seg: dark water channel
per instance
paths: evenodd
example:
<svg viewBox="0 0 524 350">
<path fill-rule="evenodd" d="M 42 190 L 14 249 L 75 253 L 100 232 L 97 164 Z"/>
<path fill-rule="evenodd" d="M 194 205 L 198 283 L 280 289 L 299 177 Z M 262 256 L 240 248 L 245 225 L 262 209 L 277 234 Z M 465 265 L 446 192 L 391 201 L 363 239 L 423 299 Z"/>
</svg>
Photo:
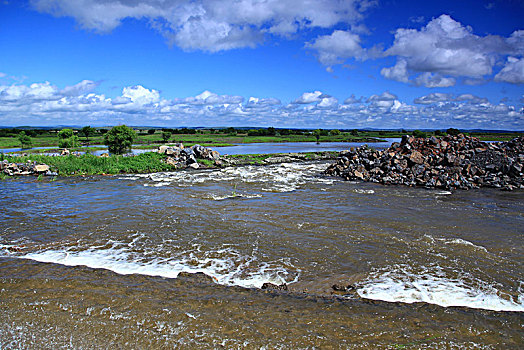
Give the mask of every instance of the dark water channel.
<svg viewBox="0 0 524 350">
<path fill-rule="evenodd" d="M 328 163 L 308 163 L 129 176 L 78 178 L 37 181 L 29 177 L 0 181 L 0 348 L 400 348 L 522 348 L 524 320 L 524 191 L 506 192 L 490 190 L 448 192 L 347 182 L 317 176 Z M 287 293 L 259 289 L 266 282 L 289 285 Z M 333 292 L 332 284 L 352 285 L 347 292 Z"/>
</svg>

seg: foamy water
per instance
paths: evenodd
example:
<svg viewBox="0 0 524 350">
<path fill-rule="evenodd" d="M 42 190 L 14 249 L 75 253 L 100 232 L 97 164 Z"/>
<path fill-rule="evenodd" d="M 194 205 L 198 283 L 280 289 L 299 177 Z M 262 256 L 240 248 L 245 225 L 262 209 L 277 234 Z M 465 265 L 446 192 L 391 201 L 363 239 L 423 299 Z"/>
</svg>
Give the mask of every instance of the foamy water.
<svg viewBox="0 0 524 350">
<path fill-rule="evenodd" d="M 347 181 L 319 175 L 328 164 L 324 163 L 286 164 L 110 177 L 58 178 L 54 180 L 10 179 L 2 181 L 0 195 L 0 348 L 99 348 L 122 347 L 153 348 L 243 348 L 276 348 L 351 347 L 354 343 L 364 348 L 412 347 L 443 348 L 521 348 L 524 276 L 524 243 L 522 233 L 523 191 L 503 192 L 489 189 L 449 192 Z M 265 282 L 290 285 L 287 293 L 257 291 Z M 181 272 L 207 274 L 215 284 L 199 283 L 199 279 L 179 278 Z M 358 295 L 346 296 L 332 285 L 354 286 Z M 412 303 L 429 303 L 440 307 L 421 307 Z M 384 301 L 370 303 L 361 298 Z"/>
<path fill-rule="evenodd" d="M 69 266 L 84 266 L 96 269 L 106 269 L 122 275 L 137 274 L 170 278 L 176 278 L 181 272 L 192 273 L 203 273 L 213 278 L 216 283 L 224 285 L 234 285 L 249 288 L 261 288 L 264 283 L 283 284 L 289 284 L 297 281 L 301 272 L 285 258 L 275 261 L 260 261 L 255 247 L 251 255 L 243 255 L 231 247 L 212 250 L 204 250 L 198 244 L 194 244 L 191 249 L 177 252 L 172 252 L 170 257 L 155 255 L 155 253 L 167 249 L 163 246 L 148 247 L 146 251 L 134 249 L 142 236 L 137 236 L 131 243 L 109 241 L 102 245 L 80 250 L 77 246 L 67 248 L 42 250 L 25 254 L 12 253 L 9 249 L 17 246 L 0 246 L 3 256 L 7 256 L 47 263 L 54 263 Z"/>
<path fill-rule="evenodd" d="M 519 295 L 515 297 L 500 292 L 496 287 L 481 280 L 476 280 L 456 278 L 449 278 L 440 268 L 427 269 L 422 273 L 413 271 L 414 269 L 408 266 L 393 266 L 388 269 L 372 273 L 358 285 L 357 292 L 363 298 L 393 302 L 413 303 L 420 302 L 439 305 L 445 307 L 458 306 L 499 311 L 524 311 L 524 294 L 522 288 L 522 281 L 519 290 Z M 463 271 L 460 275 L 468 275 Z"/>
<path fill-rule="evenodd" d="M 143 186 L 161 187 L 170 185 L 180 187 L 190 187 L 200 184 L 220 182 L 227 182 L 238 181 L 244 183 L 258 185 L 259 190 L 267 192 L 290 192 L 295 190 L 309 181 L 315 181 L 330 184 L 334 180 L 319 178 L 318 175 L 327 168 L 327 163 L 313 163 L 309 164 L 299 163 L 283 163 L 279 164 L 266 166 L 254 166 L 230 167 L 218 170 L 209 170 L 185 172 L 181 171 L 128 176 L 122 176 L 121 179 L 130 180 L 136 180 L 141 179 L 148 180 Z"/>
</svg>

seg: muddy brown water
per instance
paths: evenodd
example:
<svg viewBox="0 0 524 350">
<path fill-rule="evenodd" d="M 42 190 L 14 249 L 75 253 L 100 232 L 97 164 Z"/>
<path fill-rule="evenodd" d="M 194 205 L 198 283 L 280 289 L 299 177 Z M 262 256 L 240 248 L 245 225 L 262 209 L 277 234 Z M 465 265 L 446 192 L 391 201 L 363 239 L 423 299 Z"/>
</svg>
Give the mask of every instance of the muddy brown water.
<svg viewBox="0 0 524 350">
<path fill-rule="evenodd" d="M 503 192 L 492 189 L 455 192 L 348 182 L 319 176 L 328 163 L 318 162 L 129 176 L 73 178 L 40 181 L 30 178 L 10 179 L 0 182 L 0 348 L 270 348 L 471 348 L 504 349 L 523 348 L 524 306 L 524 191 Z M 288 285 L 288 291 L 282 292 L 260 289 L 264 282 Z M 331 285 L 351 286 L 347 291 L 334 291 Z"/>
</svg>

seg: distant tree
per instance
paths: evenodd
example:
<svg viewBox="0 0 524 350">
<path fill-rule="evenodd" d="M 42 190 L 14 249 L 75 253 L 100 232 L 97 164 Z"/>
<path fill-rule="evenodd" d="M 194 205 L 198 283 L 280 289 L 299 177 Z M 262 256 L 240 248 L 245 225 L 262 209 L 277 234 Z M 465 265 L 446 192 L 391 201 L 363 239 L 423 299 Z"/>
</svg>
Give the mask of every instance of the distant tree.
<svg viewBox="0 0 524 350">
<path fill-rule="evenodd" d="M 331 136 L 336 136 L 341 134 L 341 131 L 337 129 L 333 129 L 335 130 L 330 130 L 329 133 Z"/>
<path fill-rule="evenodd" d="M 79 133 L 83 135 L 86 139 L 86 142 L 89 142 L 89 137 L 90 135 L 94 135 L 96 133 L 96 129 L 93 128 L 89 126 L 86 126 L 82 128 Z"/>
<path fill-rule="evenodd" d="M 274 136 L 276 135 L 276 131 L 274 127 L 271 127 L 267 128 L 267 135 L 270 136 Z"/>
<path fill-rule="evenodd" d="M 350 131 L 351 135 L 353 136 L 357 136 L 359 135 L 359 131 L 356 129 L 354 129 Z"/>
<path fill-rule="evenodd" d="M 460 130 L 453 128 L 449 128 L 446 130 L 447 134 L 454 136 L 458 135 L 459 133 L 460 135 Z"/>
<path fill-rule="evenodd" d="M 426 136 L 427 135 L 423 132 L 419 130 L 414 130 L 412 133 L 413 136 L 417 138 L 425 138 Z"/>
<path fill-rule="evenodd" d="M 434 133 L 435 136 L 442 136 L 442 134 L 441 130 L 435 130 Z"/>
<path fill-rule="evenodd" d="M 234 127 L 229 127 L 225 129 L 225 133 L 231 136 L 236 136 L 238 132 L 237 131 Z"/>
<path fill-rule="evenodd" d="M 317 141 L 318 144 L 319 142 L 319 141 L 321 134 L 322 131 L 319 129 L 317 129 L 313 131 L 313 135 L 314 135 Z"/>
<path fill-rule="evenodd" d="M 79 142 L 78 136 L 75 135 L 73 130 L 71 129 L 66 128 L 58 132 L 58 147 L 61 148 L 68 148 L 77 147 Z"/>
<path fill-rule="evenodd" d="M 110 130 L 104 135 L 104 144 L 108 146 L 109 152 L 115 154 L 122 154 L 131 149 L 133 142 L 136 138 L 136 133 L 133 129 L 128 127 L 125 125 L 120 125 L 114 127 Z"/>
<path fill-rule="evenodd" d="M 147 133 L 150 135 L 151 135 L 155 134 L 156 130 L 154 129 L 149 129 Z"/>
<path fill-rule="evenodd" d="M 21 131 L 18 135 L 18 140 L 20 141 L 22 149 L 23 148 L 31 148 L 32 146 L 32 141 L 30 136 L 26 135 L 27 134 L 23 131 Z"/>
<path fill-rule="evenodd" d="M 172 135 L 173 134 L 169 131 L 162 131 L 162 138 L 164 143 L 167 143 L 171 137 Z"/>
<path fill-rule="evenodd" d="M 98 130 L 100 134 L 104 135 L 105 134 L 109 131 L 108 130 L 103 128 Z"/>
</svg>

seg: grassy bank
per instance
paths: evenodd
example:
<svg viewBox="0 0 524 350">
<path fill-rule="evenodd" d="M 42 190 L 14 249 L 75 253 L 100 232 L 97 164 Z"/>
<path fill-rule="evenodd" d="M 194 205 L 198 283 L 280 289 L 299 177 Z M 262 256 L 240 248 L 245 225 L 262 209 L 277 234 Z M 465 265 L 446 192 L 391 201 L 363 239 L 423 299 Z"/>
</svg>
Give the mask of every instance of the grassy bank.
<svg viewBox="0 0 524 350">
<path fill-rule="evenodd" d="M 161 161 L 166 156 L 151 152 L 150 152 L 131 157 L 116 156 L 104 157 L 99 157 L 89 154 L 78 156 L 71 155 L 67 156 L 30 155 L 21 157 L 2 157 L 7 161 L 15 163 L 24 163 L 29 161 L 46 164 L 50 166 L 50 170 L 56 172 L 61 176 L 82 175 L 116 174 L 123 173 L 147 173 L 174 170 L 174 167 Z"/>
<path fill-rule="evenodd" d="M 20 163 L 33 162 L 49 165 L 50 171 L 55 172 L 61 176 L 96 175 L 110 175 L 126 173 L 128 174 L 149 173 L 167 171 L 175 171 L 177 168 L 164 162 L 167 156 L 152 152 L 147 152 L 135 156 L 127 157 L 114 155 L 107 157 L 98 157 L 90 154 L 86 154 L 79 156 L 70 155 L 66 156 L 54 156 L 34 154 L 23 156 L 6 156 L 0 153 L 0 161 L 6 160 L 11 163 Z M 335 159 L 339 152 L 322 151 L 324 152 L 292 153 L 260 154 L 234 155 L 221 157 L 222 166 L 267 165 L 266 159 L 275 158 L 284 157 L 285 161 L 289 161 L 293 162 L 326 159 Z M 197 159 L 198 163 L 204 168 L 216 168 L 215 161 L 204 159 Z M 0 173 L 0 179 L 7 177 L 1 171 Z"/>
</svg>

